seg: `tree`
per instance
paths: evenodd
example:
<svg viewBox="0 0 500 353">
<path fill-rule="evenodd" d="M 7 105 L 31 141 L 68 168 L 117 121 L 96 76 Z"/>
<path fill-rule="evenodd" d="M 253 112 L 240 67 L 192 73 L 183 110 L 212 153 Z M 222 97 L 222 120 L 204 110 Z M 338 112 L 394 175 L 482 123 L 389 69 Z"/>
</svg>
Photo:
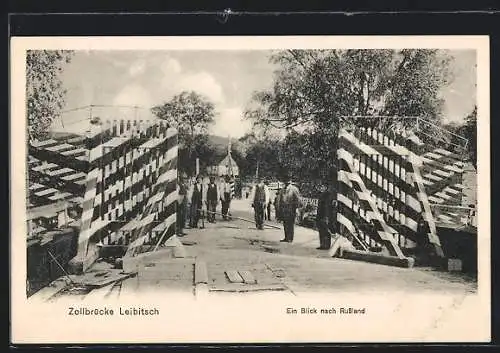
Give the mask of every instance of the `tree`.
<svg viewBox="0 0 500 353">
<path fill-rule="evenodd" d="M 440 89 L 452 79 L 448 66 L 451 59 L 443 53 L 436 50 L 287 50 L 275 52 L 270 59 L 278 68 L 275 72 L 274 84 L 271 89 L 254 93 L 250 108 L 245 111 L 245 116 L 258 126 L 286 129 L 289 141 L 285 143 L 290 151 L 284 152 L 283 163 L 287 163 L 285 168 L 303 173 L 305 169 L 312 169 L 331 168 L 335 159 L 337 130 L 340 124 L 348 124 L 359 120 L 358 116 L 370 116 L 374 119 L 361 118 L 365 126 L 398 121 L 402 126 L 415 123 L 409 119 L 386 119 L 374 118 L 380 116 L 419 116 L 439 124 L 441 117 L 443 103 L 439 95 Z M 297 142 L 301 149 L 293 144 Z"/>
<path fill-rule="evenodd" d="M 246 111 L 245 115 L 259 124 L 280 126 L 289 129 L 299 126 L 320 127 L 334 127 L 342 116 L 368 115 L 415 116 L 425 117 L 431 120 L 437 120 L 441 113 L 442 101 L 439 97 L 439 90 L 450 81 L 451 75 L 447 69 L 450 58 L 435 50 L 289 50 L 278 52 L 271 56 L 271 61 L 278 66 L 272 90 L 257 92 L 252 96 L 258 107 Z"/>
<path fill-rule="evenodd" d="M 471 113 L 469 113 L 461 123 L 457 122 L 450 122 L 442 126 L 449 132 L 448 135 L 448 139 L 442 147 L 461 155 L 473 164 L 474 168 L 477 168 L 477 107 L 475 106 Z"/>
<path fill-rule="evenodd" d="M 461 135 L 468 139 L 467 147 L 467 151 L 468 157 L 470 161 L 473 165 L 477 171 L 477 106 L 475 106 L 472 112 L 466 117 L 465 122 L 458 130 Z"/>
<path fill-rule="evenodd" d="M 177 127 L 179 139 L 179 169 L 191 175 L 195 172 L 195 159 L 200 157 L 200 170 L 214 154 L 213 148 L 209 146 L 207 137 L 209 125 L 213 123 L 216 115 L 213 103 L 203 96 L 193 91 L 190 92 L 184 91 L 167 102 L 162 105 L 153 107 L 152 112 L 159 118 L 167 121 L 171 125 Z"/>
<path fill-rule="evenodd" d="M 52 122 L 59 114 L 65 103 L 65 99 L 66 91 L 63 86 L 60 76 L 66 64 L 70 62 L 73 55 L 73 51 L 61 50 L 28 50 L 26 60 L 26 98 L 28 126 L 28 136 L 30 140 L 39 139 L 45 137 Z"/>
<path fill-rule="evenodd" d="M 242 172 L 241 174 L 250 177 L 254 177 L 256 174 L 258 165 L 258 175 L 265 178 L 271 178 L 279 176 L 281 165 L 279 158 L 279 154 L 281 149 L 281 145 L 280 141 L 268 137 L 264 139 L 258 139 L 254 140 L 247 150 L 246 153 L 245 163 L 241 166 Z"/>
</svg>

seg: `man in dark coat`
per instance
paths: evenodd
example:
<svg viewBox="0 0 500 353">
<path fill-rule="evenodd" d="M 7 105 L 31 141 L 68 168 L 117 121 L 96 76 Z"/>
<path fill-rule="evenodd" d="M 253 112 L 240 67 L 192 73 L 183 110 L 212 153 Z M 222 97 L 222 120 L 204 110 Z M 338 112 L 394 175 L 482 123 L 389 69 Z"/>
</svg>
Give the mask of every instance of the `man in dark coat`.
<svg viewBox="0 0 500 353">
<path fill-rule="evenodd" d="M 297 211 L 297 208 L 301 208 L 300 193 L 297 187 L 292 182 L 291 178 L 288 178 L 288 181 L 281 196 L 281 206 L 280 204 L 281 211 L 281 215 L 284 227 L 285 238 L 279 241 L 284 242 L 293 242 L 294 236 L 294 229 Z"/>
<path fill-rule="evenodd" d="M 220 193 L 218 189 L 219 189 L 216 183 L 215 182 L 215 177 L 211 176 L 209 185 L 207 187 L 207 192 L 206 190 L 207 196 L 206 195 L 207 207 L 207 216 L 208 222 L 213 223 L 215 223 L 215 215 L 219 197 Z"/>
<path fill-rule="evenodd" d="M 430 228 L 429 224 L 426 220 L 422 214 L 419 218 L 417 225 L 417 237 L 418 235 L 417 242 L 417 248 L 418 254 L 422 261 L 427 262 L 429 261 L 431 256 L 433 253 L 433 248 L 430 242 L 429 238 Z"/>
<path fill-rule="evenodd" d="M 322 185 L 322 191 L 319 198 L 318 203 L 316 220 L 319 234 L 320 246 L 316 249 L 326 250 L 330 249 L 331 245 L 331 236 L 330 232 L 333 224 L 334 224 L 333 205 L 333 196 L 332 191 L 328 189 L 327 185 Z"/>
<path fill-rule="evenodd" d="M 190 208 L 190 228 L 197 228 L 202 208 L 204 195 L 203 191 L 203 187 L 200 176 L 198 176 L 195 183 L 191 187 L 189 192 Z"/>
<path fill-rule="evenodd" d="M 256 228 L 262 230 L 263 228 L 264 214 L 266 205 L 269 201 L 269 192 L 267 186 L 263 183 L 261 178 L 257 178 L 257 182 L 252 191 L 252 198 L 251 196 L 252 204 L 253 209 L 254 207 L 255 216 Z"/>
<path fill-rule="evenodd" d="M 230 181 L 232 180 L 230 178 L 227 174 L 224 179 L 225 179 L 221 186 L 221 193 L 220 197 L 222 206 L 222 216 L 224 220 L 228 220 L 229 219 L 228 215 L 231 201 L 231 185 Z"/>
<path fill-rule="evenodd" d="M 284 192 L 284 188 L 280 188 L 282 189 L 278 189 L 274 201 L 275 213 L 276 221 L 280 222 L 282 221 L 281 210 L 282 200 L 282 196 Z"/>
<path fill-rule="evenodd" d="M 187 197 L 187 186 L 185 182 L 184 176 L 179 176 L 178 193 L 178 199 L 176 219 L 177 223 L 177 235 L 180 236 L 186 235 L 183 230 L 184 230 L 186 219 Z"/>
</svg>

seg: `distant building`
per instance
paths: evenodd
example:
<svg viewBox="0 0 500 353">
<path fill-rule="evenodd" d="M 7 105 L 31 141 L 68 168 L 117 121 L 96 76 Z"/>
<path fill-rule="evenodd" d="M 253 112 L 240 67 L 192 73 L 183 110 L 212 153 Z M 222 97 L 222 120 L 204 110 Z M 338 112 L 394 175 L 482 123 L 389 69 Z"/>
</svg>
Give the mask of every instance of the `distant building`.
<svg viewBox="0 0 500 353">
<path fill-rule="evenodd" d="M 231 139 L 229 136 L 228 140 L 227 153 L 223 159 L 217 164 L 211 165 L 207 167 L 208 174 L 220 176 L 228 175 L 233 176 L 239 176 L 239 168 L 234 160 L 231 155 Z"/>
<path fill-rule="evenodd" d="M 229 152 L 218 164 L 209 166 L 208 165 L 207 170 L 208 174 L 220 176 L 226 175 L 239 176 L 239 168 L 238 166 Z"/>
</svg>

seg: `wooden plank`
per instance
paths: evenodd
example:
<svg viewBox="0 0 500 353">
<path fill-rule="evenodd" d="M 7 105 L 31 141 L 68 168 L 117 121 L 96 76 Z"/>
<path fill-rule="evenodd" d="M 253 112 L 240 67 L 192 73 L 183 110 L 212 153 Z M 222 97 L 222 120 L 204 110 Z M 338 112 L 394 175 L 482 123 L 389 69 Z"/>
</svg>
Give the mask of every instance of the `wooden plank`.
<svg viewBox="0 0 500 353">
<path fill-rule="evenodd" d="M 394 256 L 389 256 L 382 254 L 356 250 L 349 250 L 345 249 L 342 254 L 342 258 L 354 260 L 367 261 L 365 262 L 375 263 L 392 266 L 407 268 L 412 268 L 414 264 L 414 259 L 410 257 L 401 258 Z"/>
<path fill-rule="evenodd" d="M 50 176 L 57 176 L 63 174 L 70 173 L 74 173 L 74 170 L 69 168 L 64 167 L 66 168 L 51 170 L 52 171 L 47 171 L 46 174 Z"/>
<path fill-rule="evenodd" d="M 39 141 L 35 141 L 30 144 L 34 147 L 39 147 L 56 144 L 59 143 L 59 142 L 53 139 L 49 139 L 47 140 Z"/>
<path fill-rule="evenodd" d="M 84 154 L 88 151 L 86 149 L 82 148 L 79 148 L 75 149 L 62 152 L 60 153 L 65 156 L 80 155 Z"/>
<path fill-rule="evenodd" d="M 460 194 L 460 191 L 457 190 L 450 187 L 446 187 L 443 191 L 450 194 L 456 195 Z"/>
<path fill-rule="evenodd" d="M 443 180 L 443 178 L 437 176 L 430 173 L 429 174 L 423 175 L 423 178 L 432 180 L 439 181 Z"/>
<path fill-rule="evenodd" d="M 35 193 L 36 196 L 46 196 L 53 193 L 58 192 L 58 190 L 53 188 L 49 188 Z"/>
<path fill-rule="evenodd" d="M 66 277 L 62 277 L 52 282 L 47 286 L 36 292 L 36 293 L 29 297 L 29 301 L 39 301 L 44 302 L 49 300 L 57 294 L 66 288 L 67 288 L 70 282 Z"/>
<path fill-rule="evenodd" d="M 438 192 L 433 195 L 433 196 L 438 197 L 442 199 L 445 199 L 446 200 L 451 198 L 452 196 L 445 194 L 447 193 L 439 192 Z"/>
<path fill-rule="evenodd" d="M 443 167 L 446 168 L 444 169 L 450 170 L 456 173 L 462 173 L 463 171 L 464 170 L 456 165 L 447 165 Z"/>
<path fill-rule="evenodd" d="M 284 291 L 289 289 L 283 284 L 279 284 L 257 285 L 249 285 L 247 286 L 239 284 L 227 284 L 219 286 L 210 288 L 209 289 L 210 292 L 244 292 L 267 291 Z"/>
<path fill-rule="evenodd" d="M 53 163 L 46 163 L 48 164 L 43 164 L 32 169 L 34 171 L 41 171 L 49 169 L 56 167 L 58 167 L 58 165 Z"/>
<path fill-rule="evenodd" d="M 72 194 L 67 192 L 63 192 L 65 193 L 59 193 L 49 197 L 49 199 L 54 201 L 66 198 L 70 196 L 72 196 Z"/>
<path fill-rule="evenodd" d="M 443 177 L 447 178 L 453 175 L 453 173 L 444 171 L 440 169 L 436 169 L 432 171 L 436 174 Z"/>
<path fill-rule="evenodd" d="M 83 179 L 74 181 L 75 184 L 81 185 L 85 185 L 86 184 L 86 180 L 84 177 Z"/>
<path fill-rule="evenodd" d="M 244 283 L 249 284 L 257 284 L 257 280 L 254 277 L 250 271 L 246 270 L 240 270 L 242 271 L 238 271 L 239 275 L 243 278 Z"/>
<path fill-rule="evenodd" d="M 65 176 L 60 179 L 62 179 L 66 181 L 70 181 L 75 179 L 79 179 L 83 177 L 86 177 L 86 174 L 82 173 L 83 172 L 79 172 L 77 173 Z"/>
<path fill-rule="evenodd" d="M 208 276 L 206 263 L 203 261 L 196 261 L 195 264 L 195 285 L 202 283 L 208 284 Z"/>
<path fill-rule="evenodd" d="M 128 138 L 116 137 L 113 138 L 102 145 L 101 146 L 105 148 L 112 148 L 117 147 L 121 145 L 128 140 L 129 140 Z"/>
<path fill-rule="evenodd" d="M 140 148 L 153 148 L 157 146 L 159 144 L 163 142 L 166 138 L 151 138 L 142 145 L 141 144 Z"/>
<path fill-rule="evenodd" d="M 239 275 L 237 271 L 233 270 L 228 270 L 230 271 L 225 271 L 225 273 L 228 278 L 230 282 L 235 283 L 242 283 L 244 282 L 242 277 Z"/>
<path fill-rule="evenodd" d="M 66 141 L 67 142 L 71 144 L 74 144 L 83 143 L 83 142 L 85 138 L 82 136 L 79 136 L 71 138 Z"/>
<path fill-rule="evenodd" d="M 195 286 L 195 295 L 197 298 L 201 298 L 206 297 L 206 296 L 208 293 L 209 292 L 208 285 L 204 283 L 200 283 Z"/>
<path fill-rule="evenodd" d="M 444 200 L 440 198 L 435 197 L 431 195 L 432 196 L 428 196 L 428 200 L 434 203 L 438 203 L 439 204 L 444 202 Z"/>
<path fill-rule="evenodd" d="M 64 143 L 62 144 L 48 147 L 45 149 L 54 152 L 56 152 L 64 150 L 66 150 L 69 148 L 74 148 L 74 146 L 69 144 Z"/>
<path fill-rule="evenodd" d="M 369 144 L 365 145 L 376 150 L 376 153 L 373 155 L 386 155 L 384 156 L 392 155 L 397 156 L 406 155 L 410 154 L 407 148 L 400 146 L 391 146 L 390 148 L 385 145 L 381 144 L 371 145 Z"/>
<path fill-rule="evenodd" d="M 117 273 L 114 271 L 108 270 L 106 274 L 102 276 L 95 276 L 95 274 L 88 274 L 88 276 L 84 275 L 82 279 L 74 278 L 74 282 L 80 285 L 85 286 L 98 288 L 106 286 L 113 283 L 127 279 L 127 278 L 135 276 L 138 272 L 121 273 Z"/>
<path fill-rule="evenodd" d="M 435 161 L 437 161 L 442 158 L 442 156 L 433 152 L 428 152 L 423 155 L 423 156 L 425 159 L 429 159 Z M 424 160 L 426 163 L 428 162 Z"/>
<path fill-rule="evenodd" d="M 112 289 L 114 285 L 114 282 L 110 284 L 103 287 L 94 289 L 89 292 L 83 299 L 84 300 L 102 300 L 106 298 L 111 292 Z"/>
<path fill-rule="evenodd" d="M 37 183 L 32 184 L 29 188 L 29 190 L 36 190 L 41 188 L 45 188 L 45 186 L 41 184 Z"/>
</svg>

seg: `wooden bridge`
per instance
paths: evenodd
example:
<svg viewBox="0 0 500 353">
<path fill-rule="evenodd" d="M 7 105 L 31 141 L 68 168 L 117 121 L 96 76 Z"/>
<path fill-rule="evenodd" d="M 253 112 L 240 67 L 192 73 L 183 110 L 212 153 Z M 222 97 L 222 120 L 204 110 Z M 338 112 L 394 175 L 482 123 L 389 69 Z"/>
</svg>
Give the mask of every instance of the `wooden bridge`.
<svg viewBox="0 0 500 353">
<path fill-rule="evenodd" d="M 399 259 L 404 259 L 417 248 L 424 248 L 438 257 L 444 256 L 437 228 L 446 225 L 460 225 L 467 221 L 464 211 L 469 208 L 461 207 L 463 186 L 462 179 L 464 164 L 459 148 L 451 151 L 424 141 L 426 133 L 415 129 L 390 127 L 367 123 L 361 119 L 349 126 L 344 126 L 339 130 L 338 168 L 337 219 L 343 236 L 351 241 L 356 248 L 366 251 L 375 248 L 385 249 L 390 255 Z M 428 123 L 420 119 L 420 124 Z M 465 144 L 459 146 L 465 148 Z"/>
<path fill-rule="evenodd" d="M 92 125 L 86 136 L 74 136 L 58 139 L 53 138 L 30 142 L 28 159 L 29 175 L 28 223 L 43 231 L 51 226 L 39 221 L 43 218 L 62 218 L 64 225 L 71 225 L 78 230 L 76 255 L 71 262 L 75 270 L 84 271 L 98 258 L 99 245 L 122 245 L 128 247 L 127 256 L 134 257 L 157 248 L 170 239 L 175 239 L 177 196 L 177 160 L 178 156 L 177 131 L 160 120 L 109 120 Z M 337 216 L 340 238 L 347 239 L 355 250 L 371 255 L 380 250 L 390 257 L 408 265 L 408 256 L 420 248 L 441 258 L 448 256 L 440 238 L 440 229 L 458 227 L 465 223 L 469 224 L 471 209 L 461 205 L 463 189 L 462 178 L 464 163 L 459 148 L 447 149 L 426 141 L 426 128 L 422 130 L 362 123 L 354 118 L 354 123 L 340 128 L 338 137 L 337 184 Z M 316 207 L 317 199 L 302 200 Z M 339 246 L 334 242 L 331 254 L 336 255 L 335 249 Z"/>
<path fill-rule="evenodd" d="M 79 230 L 77 255 L 73 261 L 81 270 L 88 267 L 97 259 L 98 243 L 113 244 L 128 244 L 139 241 L 145 244 L 157 244 L 160 238 L 164 242 L 175 233 L 177 189 L 177 130 L 169 127 L 163 120 L 110 120 L 92 126 L 86 135 L 60 139 L 49 139 L 30 143 L 28 160 L 30 184 L 29 189 L 29 207 L 51 207 L 62 201 L 67 202 L 69 219 L 79 225 Z M 33 216 L 28 221 L 35 221 L 40 218 Z"/>
</svg>

